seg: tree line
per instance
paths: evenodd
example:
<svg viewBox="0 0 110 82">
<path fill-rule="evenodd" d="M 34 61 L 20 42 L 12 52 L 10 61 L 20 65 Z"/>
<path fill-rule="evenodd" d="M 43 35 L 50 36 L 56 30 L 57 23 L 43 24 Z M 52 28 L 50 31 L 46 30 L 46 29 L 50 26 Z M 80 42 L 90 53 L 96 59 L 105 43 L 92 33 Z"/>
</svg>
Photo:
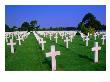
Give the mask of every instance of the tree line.
<svg viewBox="0 0 110 82">
<path fill-rule="evenodd" d="M 100 24 L 102 23 L 98 20 L 96 18 L 92 13 L 87 13 L 83 18 L 81 22 L 75 27 L 43 27 L 45 28 L 39 26 L 41 25 L 38 25 L 38 21 L 37 20 L 33 20 L 30 22 L 26 22 L 28 21 L 23 22 L 20 27 L 15 26 L 11 27 L 9 25 L 5 24 L 5 30 L 6 32 L 21 31 L 39 31 L 40 29 L 40 31 L 44 30 L 45 31 L 50 31 L 48 30 L 53 31 L 62 31 L 66 30 L 64 31 L 68 30 L 66 31 L 73 30 L 77 30 L 81 31 L 86 34 L 87 33 L 89 32 L 92 33 L 96 31 L 105 31 L 106 29 L 106 25 Z"/>
</svg>

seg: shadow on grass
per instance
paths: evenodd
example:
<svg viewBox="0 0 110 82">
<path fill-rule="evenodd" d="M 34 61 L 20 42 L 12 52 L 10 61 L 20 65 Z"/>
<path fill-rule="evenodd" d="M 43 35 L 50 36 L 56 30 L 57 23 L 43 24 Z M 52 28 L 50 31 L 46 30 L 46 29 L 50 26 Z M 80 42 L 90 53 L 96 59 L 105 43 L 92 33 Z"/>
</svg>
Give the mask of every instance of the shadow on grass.
<svg viewBox="0 0 110 82">
<path fill-rule="evenodd" d="M 56 43 L 60 46 L 66 48 L 65 46 L 58 43 Z"/>
<path fill-rule="evenodd" d="M 87 45 L 80 43 L 79 44 L 80 46 L 84 46 L 85 47 Z"/>
<path fill-rule="evenodd" d="M 42 64 L 48 64 L 50 69 L 51 69 L 52 65 L 51 67 L 51 60 L 46 58 L 45 57 L 43 62 L 42 60 Z"/>
<path fill-rule="evenodd" d="M 106 66 L 99 66 L 95 67 L 95 70 L 98 71 L 106 71 Z"/>
<path fill-rule="evenodd" d="M 79 57 L 90 61 L 93 62 L 93 59 L 92 59 L 85 55 L 78 55 Z"/>
</svg>

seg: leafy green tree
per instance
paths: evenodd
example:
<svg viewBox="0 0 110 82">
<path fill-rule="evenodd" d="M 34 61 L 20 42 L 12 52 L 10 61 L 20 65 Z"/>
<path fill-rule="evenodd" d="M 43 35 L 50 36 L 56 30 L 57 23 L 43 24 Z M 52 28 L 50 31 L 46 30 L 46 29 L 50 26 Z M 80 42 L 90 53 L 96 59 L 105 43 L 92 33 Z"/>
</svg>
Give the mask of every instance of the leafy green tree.
<svg viewBox="0 0 110 82">
<path fill-rule="evenodd" d="M 90 34 L 94 34 L 95 30 L 95 28 L 90 27 L 88 30 L 88 31 Z"/>
<path fill-rule="evenodd" d="M 81 32 L 84 32 L 82 33 L 87 34 L 88 32 L 88 28 L 86 28 L 84 23 L 82 23 L 81 26 Z"/>
<path fill-rule="evenodd" d="M 91 27 L 96 29 L 94 30 L 99 30 L 101 26 L 101 25 L 100 21 L 97 20 L 95 16 L 91 13 L 87 13 L 82 20 L 83 23 L 85 24 L 86 28 L 90 28 Z"/>
<path fill-rule="evenodd" d="M 80 30 L 85 33 L 89 32 L 92 33 L 96 31 L 97 31 L 101 30 L 102 26 L 100 22 L 100 21 L 97 20 L 95 16 L 91 13 L 88 13 L 83 17 L 82 21 L 78 24 L 78 28 L 76 29 Z M 85 26 L 85 27 L 84 28 L 84 26 Z M 86 28 L 87 28 L 87 29 L 86 30 Z"/>
</svg>

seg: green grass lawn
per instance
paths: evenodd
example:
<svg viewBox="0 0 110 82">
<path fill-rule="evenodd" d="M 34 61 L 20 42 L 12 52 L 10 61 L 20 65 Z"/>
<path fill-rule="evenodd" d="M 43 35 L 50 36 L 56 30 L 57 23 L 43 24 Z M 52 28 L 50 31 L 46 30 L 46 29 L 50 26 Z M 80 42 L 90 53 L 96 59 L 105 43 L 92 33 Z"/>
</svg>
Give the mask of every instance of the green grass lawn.
<svg viewBox="0 0 110 82">
<path fill-rule="evenodd" d="M 8 71 L 23 71 L 21 70 L 28 71 L 37 71 L 47 70 L 45 71 L 51 70 L 51 58 L 47 58 L 45 57 L 45 53 L 50 52 L 50 49 L 51 45 L 55 45 L 57 51 L 60 51 L 61 55 L 57 56 L 56 57 L 57 67 L 57 71 L 102 71 L 106 70 L 106 45 L 101 45 L 102 41 L 99 36 L 99 39 L 98 37 L 96 41 L 98 41 L 100 46 L 101 46 L 101 49 L 99 52 L 99 63 L 95 64 L 94 61 L 94 52 L 91 51 L 91 49 L 94 45 L 94 37 L 91 37 L 91 40 L 89 40 L 89 45 L 90 46 L 86 47 L 86 43 L 85 41 L 83 42 L 82 38 L 80 36 L 76 35 L 73 40 L 73 42 L 69 42 L 69 48 L 67 49 L 63 40 L 59 37 L 58 42 L 56 45 L 55 40 L 53 37 L 51 41 L 49 38 L 49 37 L 44 38 L 45 41 L 46 39 L 45 49 L 43 52 L 42 50 L 33 34 L 31 33 L 28 37 L 24 42 L 22 40 L 22 44 L 20 47 L 18 44 L 18 40 L 17 42 L 16 40 L 17 44 L 15 47 L 15 53 L 13 54 L 10 53 L 10 46 L 7 46 L 5 43 L 5 70 Z M 14 40 L 15 42 L 15 39 Z"/>
</svg>

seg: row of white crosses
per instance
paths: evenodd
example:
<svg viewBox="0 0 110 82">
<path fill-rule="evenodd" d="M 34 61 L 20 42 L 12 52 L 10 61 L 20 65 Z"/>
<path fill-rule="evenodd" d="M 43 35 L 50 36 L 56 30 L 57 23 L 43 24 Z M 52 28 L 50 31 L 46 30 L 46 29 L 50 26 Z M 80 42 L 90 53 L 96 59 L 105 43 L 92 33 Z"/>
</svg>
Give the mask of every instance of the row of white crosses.
<svg viewBox="0 0 110 82">
<path fill-rule="evenodd" d="M 9 38 L 13 39 L 15 35 L 15 38 L 18 38 L 18 33 L 20 37 L 26 39 L 27 37 L 30 33 L 28 32 L 27 34 L 27 31 L 17 31 L 15 32 L 5 32 L 5 38 L 6 42 L 8 42 L 8 38 Z"/>
<path fill-rule="evenodd" d="M 60 51 L 55 51 L 55 45 L 52 45 L 51 48 L 51 52 L 46 53 L 46 57 L 51 57 L 51 58 L 52 71 L 54 71 L 56 70 L 56 57 L 55 59 L 56 55 L 60 55 Z M 36 38 L 38 41 L 38 42 L 42 44 L 42 50 L 44 50 L 44 43 L 45 43 L 47 42 L 42 40 L 44 39 L 42 38 L 38 35 L 39 34 L 34 31 L 33 33 Z M 51 34 L 50 33 L 50 35 L 51 35 Z M 44 34 L 44 36 L 45 36 L 45 35 Z M 51 40 L 51 39 L 50 38 L 50 40 Z"/>
<path fill-rule="evenodd" d="M 74 33 L 69 33 L 69 37 L 65 37 L 67 38 L 63 41 L 66 43 L 66 48 L 68 48 L 69 42 L 70 41 L 71 43 L 73 39 L 76 34 L 76 32 L 72 32 Z M 67 36 L 66 32 L 65 35 Z"/>
<path fill-rule="evenodd" d="M 98 42 L 95 42 L 94 47 L 93 46 L 92 51 L 94 51 L 94 62 L 97 63 L 98 63 L 98 51 L 102 49 L 100 48 L 102 47 L 98 46 Z M 99 38 L 100 34 L 101 33 L 96 32 L 98 33 L 94 33 L 94 38 L 96 41 L 97 34 Z M 101 39 L 104 41 L 102 41 L 102 45 L 104 45 L 105 38 L 105 34 L 104 36 L 103 34 Z M 89 39 L 87 35 L 85 41 L 86 39 L 86 46 L 88 46 L 88 41 Z"/>
<path fill-rule="evenodd" d="M 100 48 L 102 47 L 98 46 L 98 42 L 95 42 L 94 47 L 93 46 L 92 51 L 94 51 L 94 62 L 97 63 L 98 63 L 98 51 L 102 49 Z M 95 33 L 94 34 L 94 38 L 96 41 L 97 34 L 99 39 L 100 33 L 97 32 Z M 103 34 L 101 39 L 104 41 L 102 41 L 102 45 L 104 45 L 105 38 L 105 34 L 104 36 Z M 86 40 L 86 45 L 87 47 L 88 43 Z M 87 40 L 89 40 L 88 36 L 86 39 Z"/>
<path fill-rule="evenodd" d="M 94 33 L 94 40 L 96 40 L 98 35 L 98 39 L 101 34 L 102 35 L 102 39 L 101 37 L 102 41 L 102 44 L 103 46 L 106 38 L 106 35 L 103 33 L 104 34 L 98 32 Z M 84 42 L 86 39 L 86 46 L 88 46 L 88 41 L 90 40 L 89 36 L 93 35 L 88 33 L 87 37 L 85 34 L 81 33 L 80 33 L 83 40 Z"/>
<path fill-rule="evenodd" d="M 42 37 L 39 36 L 37 32 L 33 31 L 33 33 L 37 40 L 40 45 L 41 43 L 42 49 L 43 51 L 44 49 L 44 43 L 46 43 L 46 41 L 44 41 Z"/>
<path fill-rule="evenodd" d="M 52 69 L 53 71 L 56 70 L 56 61 L 55 57 L 56 55 L 60 55 L 60 51 L 55 51 L 55 45 L 52 45 L 51 48 L 51 52 L 47 53 L 46 52 L 46 57 L 50 57 L 51 55 L 52 61 Z M 102 47 L 98 46 L 98 42 L 95 42 L 95 44 L 93 48 L 92 47 L 92 51 L 94 51 L 94 62 L 97 63 L 98 63 L 98 51 L 102 49 L 100 48 Z M 63 41 L 66 42 L 66 48 L 68 48 L 68 42 L 71 41 L 72 42 L 71 38 L 70 39 L 67 37 L 67 33 L 63 33 L 59 35 L 61 36 L 65 36 L 67 38 Z M 86 40 L 86 46 L 88 46 L 89 35 L 91 34 L 86 35 L 88 36 L 83 36 L 85 37 L 84 40 Z M 54 38 L 56 39 L 56 44 L 57 42 L 58 35 L 59 34 L 55 33 L 54 32 L 55 36 Z M 103 34 L 102 40 L 104 38 L 105 38 Z M 69 37 L 73 37 L 74 36 L 69 36 Z M 51 35 L 53 36 L 52 32 Z M 47 34 L 48 34 L 48 33 L 47 32 Z M 96 36 L 96 35 L 95 34 L 95 36 Z"/>
<path fill-rule="evenodd" d="M 69 42 L 70 40 L 72 42 L 73 39 L 76 34 L 76 32 L 74 31 L 63 31 L 65 32 L 59 31 L 61 32 L 54 32 L 55 38 L 54 36 L 56 44 L 58 41 L 58 33 L 62 38 L 63 40 L 65 36 L 65 40 L 64 41 L 66 45 L 66 48 L 68 48 Z"/>
<path fill-rule="evenodd" d="M 68 48 L 68 43 L 70 41 L 72 42 L 71 38 L 70 39 L 67 37 L 67 33 L 62 33 L 62 34 L 60 34 L 60 36 L 65 36 L 66 38 L 64 41 L 66 43 L 66 48 Z M 95 58 L 94 58 L 94 62 L 96 62 L 96 60 L 98 56 L 97 56 L 98 54 L 97 54 L 98 50 L 100 50 L 100 46 L 99 49 L 98 48 L 95 48 L 95 47 L 98 47 L 98 42 L 96 42 L 94 47 L 94 51 L 97 52 L 94 55 Z M 80 35 L 83 37 L 83 40 L 86 40 L 86 46 L 88 46 L 88 42 L 90 39 L 89 39 L 89 36 L 91 36 L 92 34 L 90 34 L 88 33 L 88 35 L 87 36 L 83 34 Z M 94 33 L 94 37 L 96 41 L 96 37 L 97 35 L 99 36 L 100 35 L 100 33 Z M 102 36 L 102 39 L 103 41 L 102 41 L 102 45 L 104 44 L 104 40 L 105 40 L 105 35 Z M 54 38 L 56 39 L 56 43 L 57 43 L 57 38 L 58 38 L 56 33 Z M 71 36 L 69 36 L 70 38 Z M 48 33 L 47 33 L 48 34 Z M 98 34 L 99 34 L 99 35 Z M 92 51 L 93 51 L 93 50 Z"/>
<path fill-rule="evenodd" d="M 47 53 L 46 52 L 46 57 L 50 57 L 51 55 L 52 61 L 52 71 L 55 71 L 56 69 L 56 60 L 55 56 L 58 55 L 60 55 L 60 51 L 55 51 L 55 45 L 52 45 L 51 48 L 51 52 Z M 46 32 L 43 34 L 45 37 L 45 33 L 48 34 L 49 34 L 50 38 L 51 41 L 51 38 L 54 34 L 55 36 L 54 35 L 55 40 L 56 44 L 57 43 L 58 35 L 57 31 L 56 33 L 47 33 Z M 64 35 L 64 33 L 60 34 L 64 36 L 67 38 L 66 39 L 66 40 L 63 41 L 66 42 L 66 48 L 68 48 L 68 43 L 70 40 L 69 38 L 68 40 L 68 37 L 66 37 L 68 35 L 65 33 L 66 34 Z M 34 32 L 33 32 L 36 37 L 37 35 L 37 38 L 40 36 L 37 34 Z M 73 38 L 73 37 L 72 33 L 70 36 L 71 39 Z M 41 33 L 40 31 L 39 35 L 40 34 Z M 72 42 L 72 40 L 70 41 Z M 40 42 L 39 41 L 39 43 L 40 43 Z"/>
<path fill-rule="evenodd" d="M 23 37 L 21 38 L 19 34 L 21 33 L 19 32 L 12 32 L 10 33 L 9 32 L 5 34 L 6 36 L 5 35 L 6 41 L 7 43 L 8 41 L 7 37 L 9 33 L 9 36 L 10 36 L 11 33 L 12 38 L 11 38 L 9 43 L 6 44 L 11 46 L 11 53 L 14 53 L 14 45 L 16 45 L 15 41 L 14 43 L 13 41 L 13 35 L 16 36 L 18 36 L 18 38 L 16 37 L 18 39 L 15 39 L 19 41 L 19 45 L 21 45 L 21 40 L 25 41 L 24 40 L 24 38 Z M 23 36 L 27 37 L 30 33 L 24 32 L 22 32 L 22 36 Z M 23 35 L 23 33 L 24 33 L 24 34 Z M 8 37 L 9 38 L 11 37 Z"/>
<path fill-rule="evenodd" d="M 101 48 L 102 47 L 98 46 L 98 42 L 95 42 L 95 44 L 93 48 L 92 47 L 92 51 L 94 51 L 94 62 L 97 63 L 98 63 L 98 50 L 101 50 Z M 85 41 L 86 39 L 86 46 L 88 46 L 88 42 L 89 38 L 88 39 L 89 33 L 87 36 L 83 36 L 82 34 L 83 38 L 86 37 Z M 106 35 L 102 35 L 102 38 L 100 38 L 104 41 L 102 41 L 102 45 L 104 45 L 104 43 Z M 68 41 L 69 41 L 67 37 L 65 41 L 67 40 L 67 49 L 68 47 Z M 94 35 L 96 41 L 96 35 L 97 37 L 96 33 Z M 98 32 L 97 34 L 99 34 Z M 90 35 L 91 35 L 91 34 L 90 33 Z M 99 38 L 99 35 L 98 36 Z"/>
</svg>

